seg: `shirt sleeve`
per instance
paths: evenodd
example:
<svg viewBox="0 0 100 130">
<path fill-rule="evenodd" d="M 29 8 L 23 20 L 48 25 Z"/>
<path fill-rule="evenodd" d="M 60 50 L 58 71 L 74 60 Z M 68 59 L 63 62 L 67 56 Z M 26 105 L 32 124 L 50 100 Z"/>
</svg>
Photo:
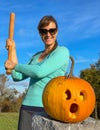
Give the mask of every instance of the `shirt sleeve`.
<svg viewBox="0 0 100 130">
<path fill-rule="evenodd" d="M 19 72 L 17 72 L 14 70 L 12 70 L 12 75 L 11 75 L 14 81 L 20 81 L 25 79 L 29 77 Z"/>
<path fill-rule="evenodd" d="M 33 65 L 29 64 L 24 65 L 22 64 L 17 64 L 15 68 L 15 71 L 18 73 L 16 74 L 18 79 L 18 76 L 21 80 L 23 74 L 24 75 L 27 77 L 36 78 L 34 79 L 41 78 L 42 78 L 50 74 L 51 73 L 52 73 L 61 67 L 62 67 L 65 63 L 67 67 L 68 66 L 69 60 L 69 52 L 67 48 L 63 47 L 53 52 L 45 59 L 41 62 L 39 62 L 36 64 L 31 64 Z M 13 78 L 15 76 L 14 72 L 13 74 Z"/>
</svg>

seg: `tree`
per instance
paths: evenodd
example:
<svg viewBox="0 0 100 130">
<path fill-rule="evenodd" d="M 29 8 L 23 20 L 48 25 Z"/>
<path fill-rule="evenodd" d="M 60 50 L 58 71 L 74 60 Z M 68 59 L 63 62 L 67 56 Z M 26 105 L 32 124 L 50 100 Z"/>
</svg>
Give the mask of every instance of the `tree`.
<svg viewBox="0 0 100 130">
<path fill-rule="evenodd" d="M 87 69 L 81 71 L 80 74 L 80 78 L 81 78 L 87 81 L 91 84 L 94 89 L 96 96 L 96 101 L 97 105 L 100 104 L 100 59 L 94 64 L 89 65 L 91 66 L 91 67 Z M 97 106 L 98 110 L 100 109 L 99 106 Z"/>
<path fill-rule="evenodd" d="M 15 101 L 16 100 L 16 96 L 18 93 L 18 91 L 14 88 L 12 89 L 8 87 L 7 83 L 8 79 L 6 75 L 2 74 L 0 74 L 0 113 L 4 108 L 5 106 L 5 108 L 8 107 L 10 104 L 9 100 L 10 101 Z"/>
<path fill-rule="evenodd" d="M 7 80 L 8 80 L 6 76 L 4 74 L 0 74 L 0 113 L 2 109 L 2 104 L 5 97 L 7 93 L 6 86 L 7 85 L 5 85 Z"/>
<path fill-rule="evenodd" d="M 95 64 L 96 68 L 100 73 L 100 52 L 99 54 L 99 58 L 97 62 Z"/>
</svg>

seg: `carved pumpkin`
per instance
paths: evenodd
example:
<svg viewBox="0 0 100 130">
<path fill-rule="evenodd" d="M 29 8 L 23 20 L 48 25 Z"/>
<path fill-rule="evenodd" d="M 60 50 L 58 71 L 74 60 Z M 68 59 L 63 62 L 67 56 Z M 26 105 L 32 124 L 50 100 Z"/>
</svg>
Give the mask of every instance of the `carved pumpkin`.
<svg viewBox="0 0 100 130">
<path fill-rule="evenodd" d="M 64 76 L 60 76 L 53 79 L 47 84 L 44 90 L 43 95 L 43 102 L 44 108 L 48 115 L 49 115 L 53 118 L 60 121 L 67 122 L 78 122 L 83 120 L 89 116 L 93 111 L 95 106 L 95 94 L 93 89 L 91 85 L 86 81 L 77 77 L 73 77 L 72 74 L 72 66 L 70 73 L 70 74 L 68 77 Z"/>
</svg>

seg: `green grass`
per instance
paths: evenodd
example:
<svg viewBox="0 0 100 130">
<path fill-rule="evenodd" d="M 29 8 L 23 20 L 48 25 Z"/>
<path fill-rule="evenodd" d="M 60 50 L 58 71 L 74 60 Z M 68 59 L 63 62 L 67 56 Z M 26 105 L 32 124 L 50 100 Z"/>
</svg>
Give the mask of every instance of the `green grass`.
<svg viewBox="0 0 100 130">
<path fill-rule="evenodd" d="M 18 113 L 0 113 L 0 130 L 17 130 L 18 118 Z"/>
</svg>

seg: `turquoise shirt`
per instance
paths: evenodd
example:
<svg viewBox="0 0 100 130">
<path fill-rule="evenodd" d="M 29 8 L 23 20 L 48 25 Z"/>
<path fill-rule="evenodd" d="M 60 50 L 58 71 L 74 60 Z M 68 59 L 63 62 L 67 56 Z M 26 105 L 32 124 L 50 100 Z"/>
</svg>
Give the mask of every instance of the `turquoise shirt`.
<svg viewBox="0 0 100 130">
<path fill-rule="evenodd" d="M 65 75 L 66 72 L 68 67 L 69 61 L 69 51 L 66 47 L 62 46 L 57 46 L 57 48 L 43 59 L 40 63 L 38 60 L 42 52 L 40 52 L 34 55 L 31 59 L 28 64 L 17 64 L 15 68 L 12 72 L 12 77 L 14 81 L 20 81 L 25 79 L 29 77 L 30 79 L 30 81 L 28 89 L 25 97 L 24 98 L 22 103 L 23 105 L 32 106 L 42 107 L 43 106 L 42 101 L 42 96 L 43 90 L 47 83 L 53 78 L 58 76 L 62 76 Z"/>
</svg>

